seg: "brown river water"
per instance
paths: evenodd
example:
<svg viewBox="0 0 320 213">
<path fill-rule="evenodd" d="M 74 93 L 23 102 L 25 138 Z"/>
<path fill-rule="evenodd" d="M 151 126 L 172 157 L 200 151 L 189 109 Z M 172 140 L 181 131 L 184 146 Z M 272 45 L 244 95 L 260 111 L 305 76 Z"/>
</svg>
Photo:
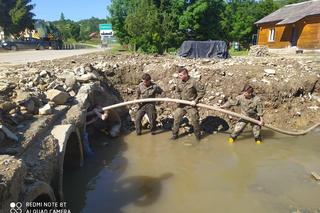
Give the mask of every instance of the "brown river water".
<svg viewBox="0 0 320 213">
<path fill-rule="evenodd" d="M 316 181 L 311 175 L 311 171 L 320 174 L 320 131 L 315 131 L 305 136 L 297 137 L 286 136 L 263 129 L 264 143 L 256 145 L 248 129 L 233 145 L 227 142 L 228 134 L 220 133 L 206 136 L 199 144 L 190 146 L 194 141 L 194 136 L 185 136 L 174 142 L 170 142 L 170 132 L 164 132 L 153 136 L 148 133 L 138 136 L 132 133 L 113 140 L 103 137 L 94 138 L 98 143 L 108 141 L 110 145 L 94 147 L 95 156 L 88 159 L 82 168 L 65 171 L 64 182 L 65 199 L 72 212 L 99 213 L 191 213 L 234 212 L 240 213 L 257 212 L 320 212 L 320 181 Z"/>
</svg>

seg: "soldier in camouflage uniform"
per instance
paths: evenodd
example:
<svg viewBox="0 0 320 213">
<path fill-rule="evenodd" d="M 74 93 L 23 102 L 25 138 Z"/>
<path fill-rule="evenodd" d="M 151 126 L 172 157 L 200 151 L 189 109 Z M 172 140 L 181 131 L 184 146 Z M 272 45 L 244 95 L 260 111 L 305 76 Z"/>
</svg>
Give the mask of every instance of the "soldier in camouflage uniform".
<svg viewBox="0 0 320 213">
<path fill-rule="evenodd" d="M 136 130 L 136 134 L 139 135 L 141 134 L 141 121 L 144 115 L 147 114 L 150 123 L 151 135 L 155 134 L 156 126 L 156 119 L 157 115 L 156 111 L 155 104 L 154 102 L 147 102 L 139 104 L 139 108 L 136 115 L 135 124 Z M 136 94 L 136 99 L 154 98 L 158 94 L 162 94 L 163 90 L 156 84 L 151 81 L 151 77 L 149 74 L 145 73 L 142 77 L 142 82 L 138 86 Z"/>
<path fill-rule="evenodd" d="M 173 135 L 171 139 L 174 140 L 178 138 L 179 128 L 182 117 L 186 114 L 189 114 L 190 120 L 193 127 L 195 136 L 197 140 L 200 140 L 201 134 L 200 136 L 199 115 L 196 105 L 204 96 L 205 92 L 204 86 L 199 82 L 192 78 L 188 74 L 188 70 L 185 68 L 179 68 L 179 80 L 176 86 L 176 98 L 193 102 L 193 106 L 180 104 L 178 106 L 174 113 L 174 122 L 172 130 Z"/>
<path fill-rule="evenodd" d="M 255 124 L 253 123 L 249 123 L 251 124 L 254 137 L 257 144 L 261 144 L 261 137 L 260 133 L 261 127 L 264 124 L 263 119 L 263 105 L 259 97 L 254 94 L 254 90 L 253 89 L 250 85 L 246 85 L 243 90 L 243 92 L 241 95 L 237 96 L 235 100 L 230 100 L 224 104 L 221 108 L 228 108 L 232 106 L 240 106 L 241 112 L 241 114 L 260 121 L 260 125 Z M 249 122 L 245 120 L 241 119 L 236 123 L 233 133 L 230 136 L 229 140 L 227 140 L 231 143 L 235 141 L 235 140 L 241 133 Z"/>
</svg>

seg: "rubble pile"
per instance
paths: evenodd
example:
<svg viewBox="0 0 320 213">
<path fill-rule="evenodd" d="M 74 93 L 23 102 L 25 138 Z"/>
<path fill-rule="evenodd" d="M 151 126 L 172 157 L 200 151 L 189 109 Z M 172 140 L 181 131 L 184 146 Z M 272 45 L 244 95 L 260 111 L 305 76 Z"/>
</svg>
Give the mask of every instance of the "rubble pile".
<svg viewBox="0 0 320 213">
<path fill-rule="evenodd" d="M 249 52 L 249 56 L 262 57 L 270 56 L 271 55 L 267 47 L 265 46 L 253 45 L 255 46 L 251 46 Z"/>
</svg>

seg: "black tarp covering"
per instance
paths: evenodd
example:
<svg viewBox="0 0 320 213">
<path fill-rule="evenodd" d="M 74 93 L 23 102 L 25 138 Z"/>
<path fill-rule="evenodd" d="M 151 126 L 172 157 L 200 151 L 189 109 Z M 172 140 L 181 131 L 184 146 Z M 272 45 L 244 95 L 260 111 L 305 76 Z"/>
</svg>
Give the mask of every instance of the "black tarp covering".
<svg viewBox="0 0 320 213">
<path fill-rule="evenodd" d="M 182 57 L 195 58 L 211 58 L 215 57 L 220 58 L 228 58 L 228 49 L 225 41 L 184 41 L 179 50 L 178 55 Z"/>
</svg>

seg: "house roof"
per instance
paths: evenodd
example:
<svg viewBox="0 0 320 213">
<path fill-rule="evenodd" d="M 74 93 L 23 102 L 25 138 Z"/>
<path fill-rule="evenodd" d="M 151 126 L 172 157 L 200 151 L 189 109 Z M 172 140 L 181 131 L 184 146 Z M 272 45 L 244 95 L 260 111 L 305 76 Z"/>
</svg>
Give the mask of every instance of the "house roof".
<svg viewBox="0 0 320 213">
<path fill-rule="evenodd" d="M 257 25 L 259 25 L 263 23 L 273 22 L 277 22 L 276 26 L 277 25 L 289 24 L 294 23 L 298 21 L 307 16 L 316 15 L 320 14 L 320 0 L 311 0 L 313 1 L 308 1 L 300 3 L 287 5 L 283 7 L 254 23 Z"/>
</svg>

